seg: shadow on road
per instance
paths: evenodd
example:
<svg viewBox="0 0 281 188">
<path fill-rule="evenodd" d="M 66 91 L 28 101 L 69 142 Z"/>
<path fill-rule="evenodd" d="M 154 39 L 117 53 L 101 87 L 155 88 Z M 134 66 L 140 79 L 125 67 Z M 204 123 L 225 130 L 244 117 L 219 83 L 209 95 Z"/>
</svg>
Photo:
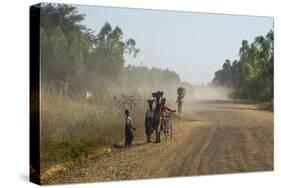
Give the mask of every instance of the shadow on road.
<svg viewBox="0 0 281 188">
<path fill-rule="evenodd" d="M 124 145 L 122 144 L 114 144 L 111 146 L 115 149 L 125 149 Z M 144 142 L 142 143 L 134 143 L 127 148 L 129 148 L 141 146 L 146 144 L 148 143 Z"/>
</svg>

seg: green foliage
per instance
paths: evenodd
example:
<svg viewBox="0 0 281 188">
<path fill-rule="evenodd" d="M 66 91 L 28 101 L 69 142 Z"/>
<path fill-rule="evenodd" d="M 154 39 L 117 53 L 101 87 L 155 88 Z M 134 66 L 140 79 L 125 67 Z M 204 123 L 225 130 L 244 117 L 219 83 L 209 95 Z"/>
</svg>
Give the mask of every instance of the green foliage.
<svg viewBox="0 0 281 188">
<path fill-rule="evenodd" d="M 61 142 L 58 146 L 59 148 L 63 149 L 66 154 L 66 156 L 72 159 L 82 159 L 88 157 L 88 155 L 92 152 L 90 151 L 96 148 L 102 147 L 109 144 L 100 139 L 98 139 L 94 141 L 84 141 L 76 140 L 78 141 L 73 140 L 65 141 Z"/>
<path fill-rule="evenodd" d="M 84 19 L 84 15 L 78 13 L 77 8 L 67 5 L 47 4 L 43 4 L 41 8 L 41 24 L 40 28 L 41 50 L 42 82 L 48 82 L 54 80 L 61 80 L 69 83 L 72 91 L 79 90 L 83 88 L 88 88 L 93 86 L 93 83 L 98 83 L 108 89 L 110 82 L 121 80 L 124 64 L 124 55 L 127 54 L 135 56 L 141 51 L 135 47 L 136 43 L 134 39 L 123 40 L 123 32 L 118 26 L 113 29 L 109 23 L 105 23 L 98 34 L 93 34 L 95 33 L 80 23 Z M 107 77 L 106 81 L 100 77 L 102 76 Z"/>
<path fill-rule="evenodd" d="M 274 54 L 274 34 L 272 30 L 265 36 L 260 36 L 256 37 L 254 42 L 249 45 L 247 40 L 242 40 L 242 46 L 239 51 L 240 59 L 232 62 L 232 63 L 228 60 L 223 64 L 223 68 L 215 73 L 215 76 L 211 84 L 218 85 L 222 85 L 230 88 L 234 90 L 233 96 L 245 99 L 265 101 L 271 101 L 273 98 L 273 72 L 274 66 L 273 62 Z"/>
<path fill-rule="evenodd" d="M 78 14 L 77 10 L 73 7 L 68 5 L 62 5 L 44 4 L 41 8 L 41 22 L 40 28 L 41 48 L 41 52 L 42 80 L 45 81 L 53 80 L 55 79 L 67 81 L 71 81 L 74 77 L 78 77 L 81 72 L 83 68 L 83 64 L 84 58 L 92 44 L 92 36 L 89 30 L 86 30 L 84 26 L 79 23 L 84 19 L 84 15 Z"/>
</svg>

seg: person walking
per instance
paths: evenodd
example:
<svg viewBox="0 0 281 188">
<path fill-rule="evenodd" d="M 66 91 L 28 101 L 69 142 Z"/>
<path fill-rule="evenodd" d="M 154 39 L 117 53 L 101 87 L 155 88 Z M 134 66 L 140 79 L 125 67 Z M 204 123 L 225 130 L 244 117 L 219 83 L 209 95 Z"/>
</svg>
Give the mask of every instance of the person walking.
<svg viewBox="0 0 281 188">
<path fill-rule="evenodd" d="M 150 143 L 151 142 L 150 139 L 151 136 L 153 131 L 153 120 L 154 116 L 153 105 L 154 100 L 152 99 L 148 99 L 147 101 L 149 105 L 147 112 L 146 110 L 145 119 L 145 132 L 147 139 L 147 143 Z"/>
<path fill-rule="evenodd" d="M 160 112 L 161 108 L 160 97 L 158 97 L 160 96 L 156 97 L 156 101 L 154 111 L 153 125 L 153 129 L 155 132 L 156 138 L 155 142 L 158 143 L 160 143 L 160 132 L 159 128 L 160 118 Z"/>
<path fill-rule="evenodd" d="M 167 112 L 176 112 L 176 110 L 172 110 L 166 106 L 166 98 L 162 98 L 161 102 L 160 115 L 160 131 L 162 131 L 164 127 L 165 125 L 166 127 L 164 113 Z"/>
</svg>

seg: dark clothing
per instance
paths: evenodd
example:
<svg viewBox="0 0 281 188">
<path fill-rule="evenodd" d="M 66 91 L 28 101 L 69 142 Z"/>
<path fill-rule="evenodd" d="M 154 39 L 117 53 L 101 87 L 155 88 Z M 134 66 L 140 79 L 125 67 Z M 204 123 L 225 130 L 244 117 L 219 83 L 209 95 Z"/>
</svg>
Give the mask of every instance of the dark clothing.
<svg viewBox="0 0 281 188">
<path fill-rule="evenodd" d="M 155 132 L 156 137 L 156 141 L 154 142 L 159 143 L 160 143 L 160 134 L 159 130 L 160 116 L 161 105 L 160 103 L 156 103 L 156 105 L 154 111 L 153 125 L 153 129 Z"/>
<path fill-rule="evenodd" d="M 153 131 L 153 119 L 151 118 L 146 118 L 145 123 L 145 131 L 146 135 L 151 135 Z"/>
<path fill-rule="evenodd" d="M 132 122 L 132 121 L 131 117 L 127 116 L 125 122 L 126 120 L 125 131 L 125 147 L 126 147 L 132 144 L 133 138 L 134 138 L 133 134 L 133 130 L 137 130 L 133 127 Z"/>
<path fill-rule="evenodd" d="M 154 111 L 153 126 L 154 130 L 155 129 L 159 127 L 160 117 L 161 104 L 159 103 L 157 104 L 156 105 Z"/>
<path fill-rule="evenodd" d="M 145 133 L 147 137 L 147 142 L 150 142 L 150 138 L 153 132 L 153 118 L 149 117 L 146 117 L 145 120 Z"/>
<path fill-rule="evenodd" d="M 125 147 L 131 145 L 134 137 L 132 131 L 126 128 L 125 129 Z"/>
<path fill-rule="evenodd" d="M 161 141 L 160 136 L 160 132 L 157 128 L 156 135 L 156 143 L 160 143 Z"/>
</svg>

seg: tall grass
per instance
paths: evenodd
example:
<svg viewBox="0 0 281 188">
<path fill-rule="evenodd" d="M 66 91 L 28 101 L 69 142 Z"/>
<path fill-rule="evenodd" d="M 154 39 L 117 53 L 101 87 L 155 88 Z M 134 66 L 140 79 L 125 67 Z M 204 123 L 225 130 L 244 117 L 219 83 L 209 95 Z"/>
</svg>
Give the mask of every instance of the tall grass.
<svg viewBox="0 0 281 188">
<path fill-rule="evenodd" d="M 100 148 L 109 147 L 113 144 L 123 143 L 124 137 L 124 130 L 125 122 L 124 109 L 129 108 L 135 126 L 137 130 L 135 134 L 136 139 L 141 139 L 144 135 L 144 115 L 147 107 L 146 100 L 140 96 L 133 101 L 125 95 L 117 95 L 113 96 L 109 95 L 99 96 L 93 96 L 87 100 L 85 96 L 76 96 L 68 94 L 63 94 L 52 89 L 48 86 L 41 87 L 41 160 L 42 168 L 45 169 L 53 164 L 69 160 L 86 158 L 90 153 L 96 153 Z"/>
</svg>

